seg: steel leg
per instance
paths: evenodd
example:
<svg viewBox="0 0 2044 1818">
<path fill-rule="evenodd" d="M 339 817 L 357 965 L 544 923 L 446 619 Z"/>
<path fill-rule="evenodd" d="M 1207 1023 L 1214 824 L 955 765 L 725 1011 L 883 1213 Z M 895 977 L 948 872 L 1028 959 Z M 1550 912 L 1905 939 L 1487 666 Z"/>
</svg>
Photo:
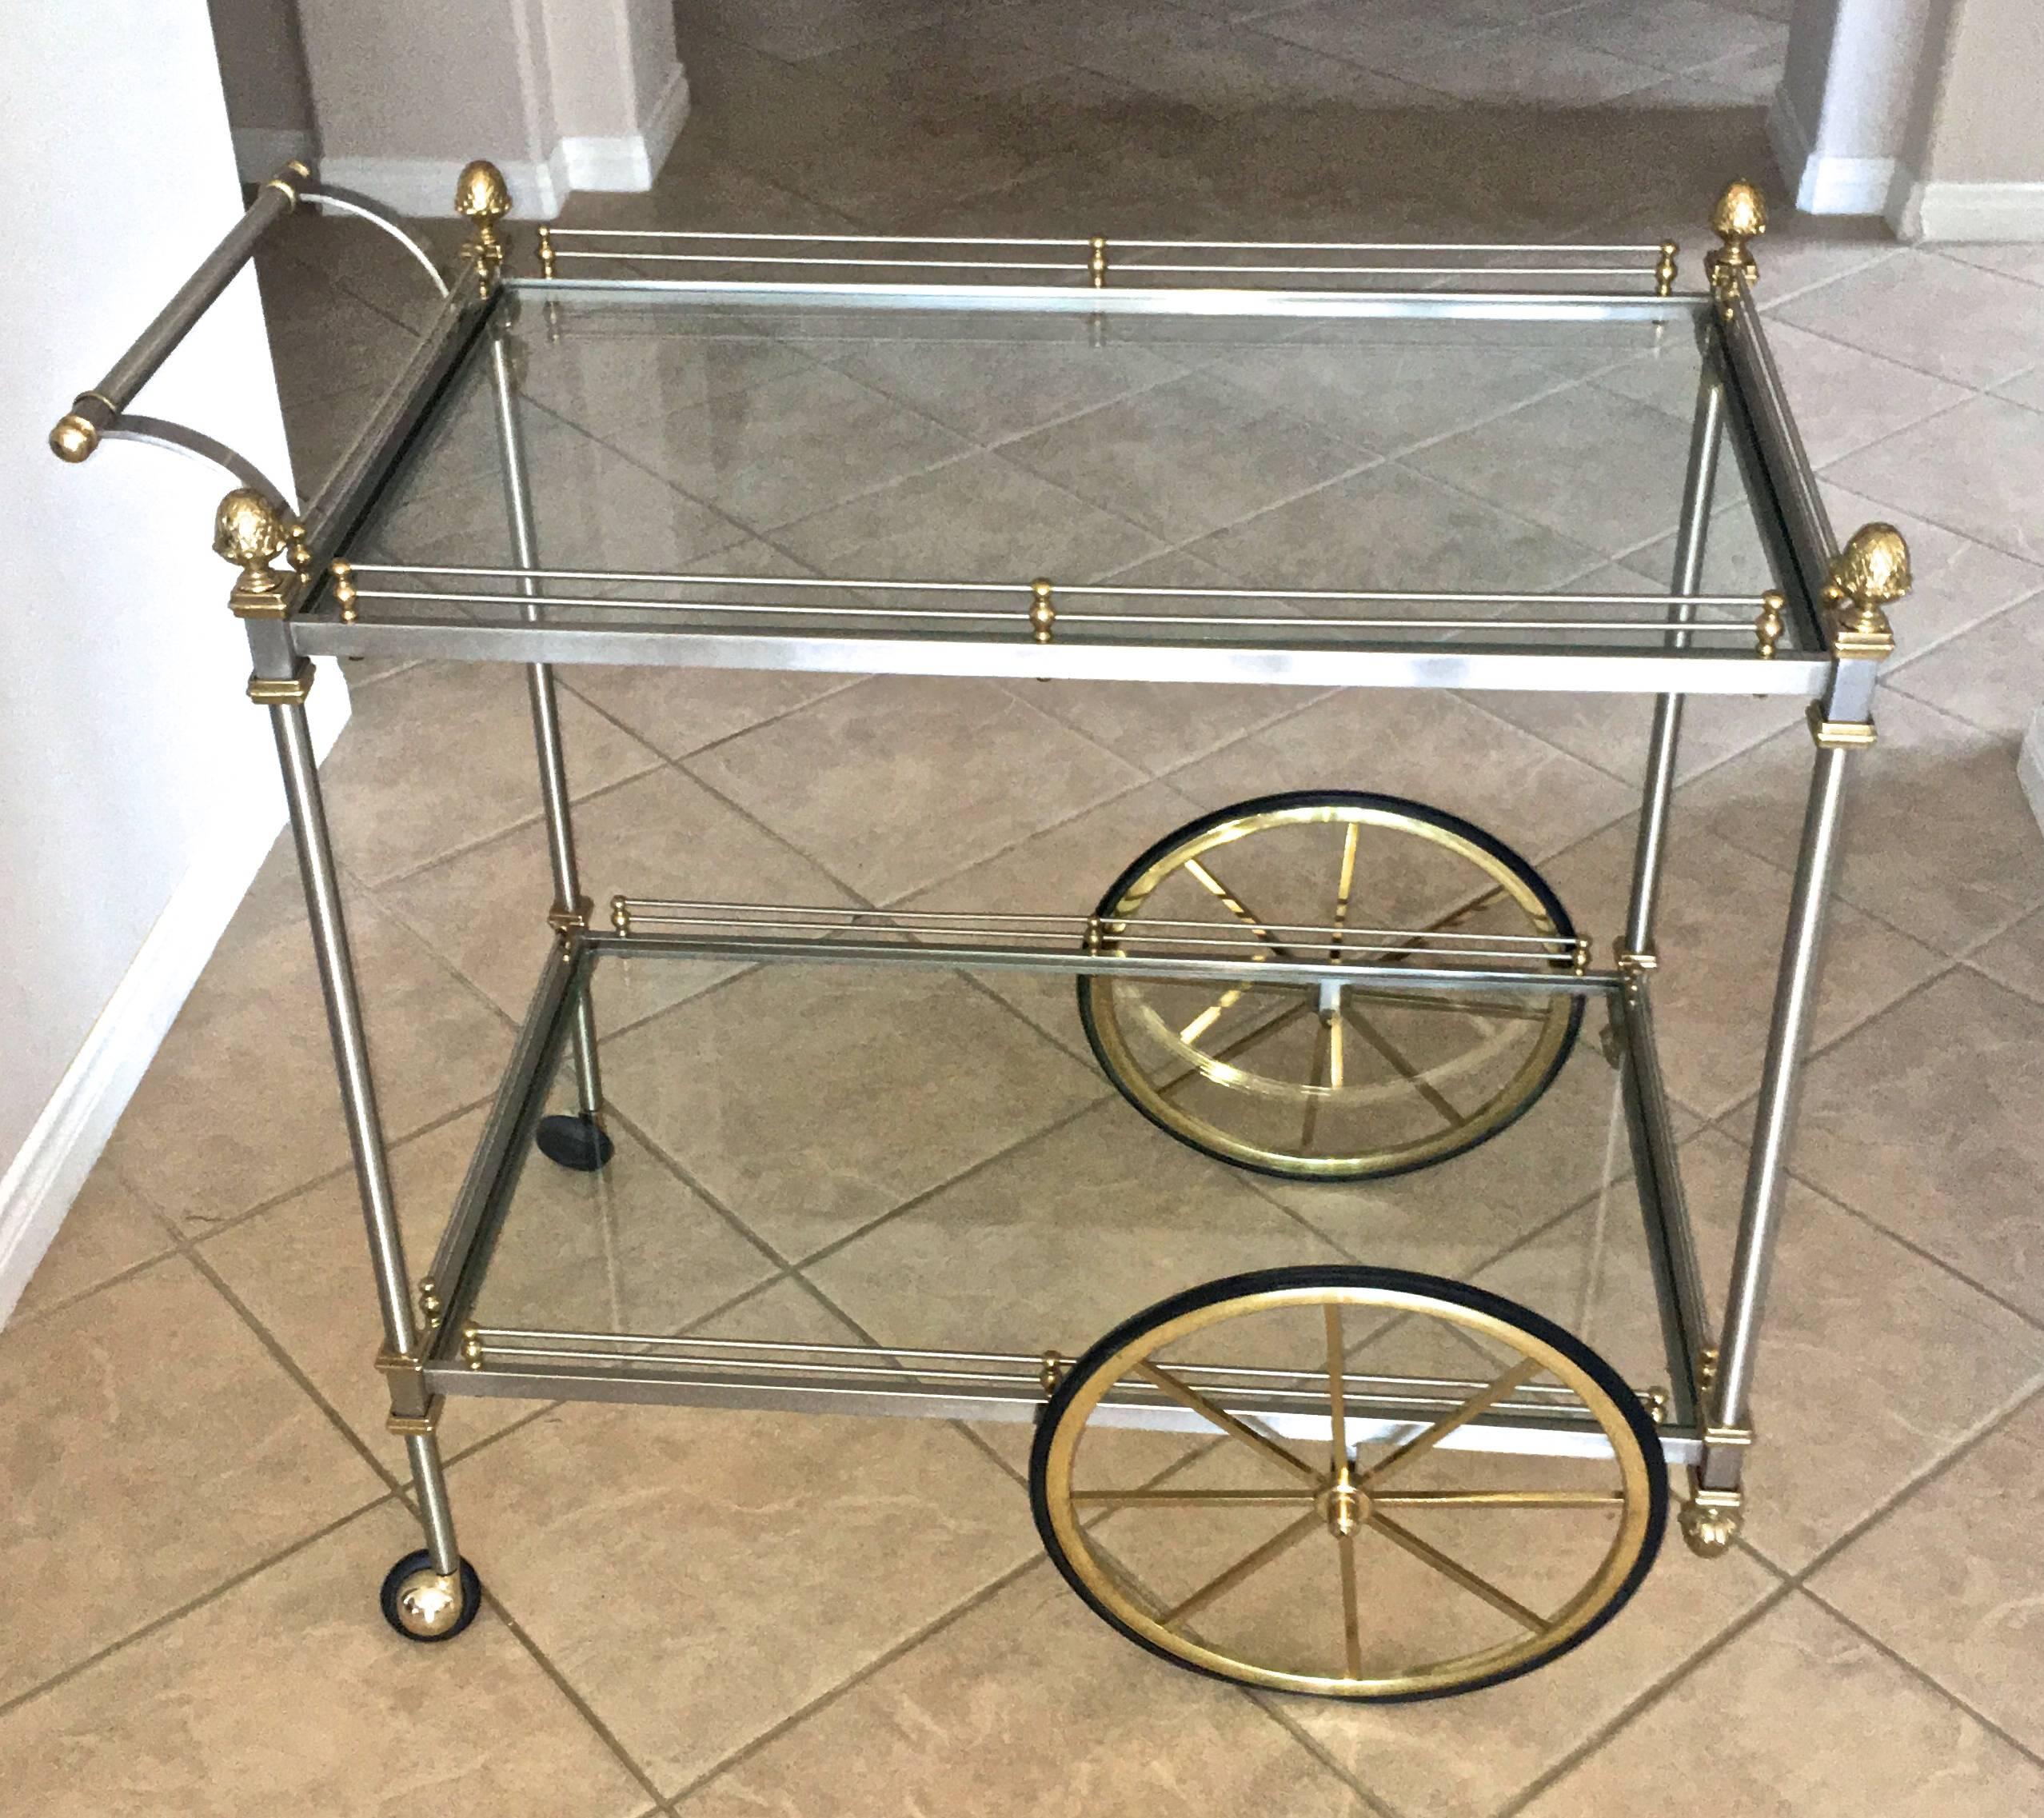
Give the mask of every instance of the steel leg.
<svg viewBox="0 0 2044 1818">
<path fill-rule="evenodd" d="M 1625 950 L 1636 955 L 1652 954 L 1654 919 L 1674 783 L 1684 697 L 1671 693 L 1657 698 L 1650 741 L 1649 763 L 1636 845 L 1631 897 L 1624 939 Z M 1694 594 L 1699 590 L 1722 438 L 1724 401 L 1722 379 L 1707 362 L 1699 390 L 1671 589 L 1679 597 Z M 1674 623 L 1684 625 L 1693 617 L 1693 609 L 1679 605 L 1673 612 Z M 1687 646 L 1687 635 L 1678 630 L 1670 638 L 1675 648 Z"/>
<path fill-rule="evenodd" d="M 529 665 L 527 678 L 557 916 L 573 917 L 584 913 L 553 673 L 550 665 Z M 507 505 L 516 561 L 524 569 L 537 568 L 539 558 L 529 480 L 507 339 L 501 330 L 491 339 L 490 361 Z M 594 1019 L 585 994 L 577 1003 L 572 1037 L 578 1104 L 583 1118 L 599 1123 L 603 1103 Z M 530 601 L 525 615 L 531 623 L 541 620 L 539 583 L 528 577 L 521 589 Z"/>
<path fill-rule="evenodd" d="M 417 1358 L 421 1340 L 397 1216 L 340 892 L 305 709 L 301 702 L 269 707 L 336 1061 L 344 1115 L 354 1158 L 387 1353 L 395 1358 Z M 425 1513 L 426 1536 L 436 1571 L 451 1575 L 458 1568 L 458 1556 L 436 1438 L 425 1432 L 407 1435 L 407 1448 Z"/>
<path fill-rule="evenodd" d="M 1697 1552 L 1722 1552 L 1737 1531 L 1756 1345 L 1786 1183 L 1788 1148 L 1818 984 L 1822 940 L 1838 843 L 1848 751 L 1834 745 L 1817 752 L 1778 981 L 1724 1322 L 1706 1401 L 1706 1446 L 1696 1476 L 1697 1497 L 1682 1517 L 1686 1536 Z"/>
</svg>

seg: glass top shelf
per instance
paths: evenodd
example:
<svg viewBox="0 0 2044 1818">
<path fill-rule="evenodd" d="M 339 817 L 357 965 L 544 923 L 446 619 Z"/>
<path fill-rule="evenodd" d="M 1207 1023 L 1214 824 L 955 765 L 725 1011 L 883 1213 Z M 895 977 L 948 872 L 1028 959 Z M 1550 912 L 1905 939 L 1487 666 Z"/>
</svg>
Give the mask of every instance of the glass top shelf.
<svg viewBox="0 0 2044 1818">
<path fill-rule="evenodd" d="M 1311 650 L 1339 645 L 1666 653 L 1676 540 L 1710 316 L 1696 297 L 1570 294 L 1515 307 L 1515 294 L 1479 289 L 1360 299 L 1446 314 L 1352 314 L 1356 293 L 1120 292 L 1097 310 L 1064 285 L 899 286 L 645 278 L 513 284 L 349 545 L 357 623 L 574 626 L 670 633 Z M 1720 461 L 1702 579 L 1682 609 L 1691 654 L 1757 658 L 1755 623 L 1777 574 L 1767 527 L 1730 454 Z M 523 561 L 506 481 L 523 468 L 533 557 Z M 1758 693 L 1814 692 L 1779 673 L 1739 685 Z M 1482 248 L 1492 285 L 1518 270 Z M 1775 648 L 1804 657 L 1791 616 Z M 808 241 L 789 259 L 840 256 Z"/>
</svg>

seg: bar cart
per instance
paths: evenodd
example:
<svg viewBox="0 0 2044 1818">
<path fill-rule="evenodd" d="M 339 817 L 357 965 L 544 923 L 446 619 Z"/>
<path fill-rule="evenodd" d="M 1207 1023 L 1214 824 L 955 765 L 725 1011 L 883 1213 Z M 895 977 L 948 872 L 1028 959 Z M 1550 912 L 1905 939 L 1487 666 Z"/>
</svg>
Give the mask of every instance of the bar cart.
<svg viewBox="0 0 2044 1818">
<path fill-rule="evenodd" d="M 1530 1670 L 1587 1639 L 1637 1588 L 1659 1545 L 1672 1467 L 1687 1470 L 1679 1525 L 1698 1553 L 1723 1554 L 1737 1536 L 1759 1333 L 1850 757 L 1871 741 L 1876 677 L 1908 553 L 1890 526 L 1834 542 L 1752 302 L 1758 194 L 1723 194 L 1703 289 L 1678 290 L 1674 245 L 1514 247 L 990 238 L 539 229 L 536 277 L 513 274 L 500 174 L 477 162 L 456 198 L 471 226 L 450 276 L 407 242 L 443 301 L 402 374 L 324 490 L 301 507 L 236 454 L 129 407 L 273 222 L 296 207 L 358 214 L 406 238 L 360 198 L 320 190 L 297 165 L 263 185 L 244 219 L 115 370 L 53 432 L 55 451 L 82 461 L 107 436 L 184 448 L 232 473 L 214 529 L 275 730 L 371 1247 L 392 1428 L 405 1438 L 426 1544 L 383 1588 L 384 1613 L 422 1642 L 457 1635 L 477 1612 L 481 1585 L 457 1545 L 436 1432 L 450 1396 L 685 1404 L 1033 1424 L 1029 1496 L 1043 1545 L 1072 1589 L 1128 1639 L 1183 1666 L 1242 1683 L 1344 1699 L 1410 1700 L 1465 1691 Z M 1548 880 L 1467 818 L 1399 796 L 1328 786 L 1232 800 L 1134 856 L 1088 909 L 1003 903 L 981 910 L 582 893 L 555 666 L 633 665 L 1184 685 L 1650 696 L 1655 704 L 1629 904 L 1603 965 Z M 862 1092 L 954 1111 L 978 1129 L 1035 1100 L 1012 1078 L 934 1045 L 996 999 L 1030 1016 L 1075 991 L 1082 1042 L 1059 1049 L 1037 1129 L 1093 1101 L 1122 1145 L 1160 1142 L 1268 1212 L 1266 1190 L 1299 1210 L 1294 1231 L 1327 1227 L 1318 1195 L 1438 1185 L 1444 1223 L 1471 1169 L 1543 1125 L 1562 1127 L 1573 1082 L 1610 1073 L 1611 1143 L 1655 1352 L 1628 1375 L 1582 1334 L 1491 1285 L 1303 1245 L 1304 1259 L 1186 1277 L 1148 1305 L 1100 1280 L 1037 1279 L 1028 1315 L 974 1333 L 945 1313 L 976 1265 L 861 1259 L 859 1246 L 902 1205 L 921 1205 L 984 1156 L 931 1112 L 931 1156 L 820 1172 L 798 1184 L 686 1177 L 738 1208 L 785 1268 L 834 1269 L 848 1325 L 828 1340 L 717 1337 L 657 1313 L 632 1317 L 613 1243 L 607 1304 L 568 1306 L 561 1269 L 520 1256 L 558 1183 L 603 1180 L 652 1127 L 640 1081 L 657 1076 L 681 1155 L 710 1125 L 744 1121 L 743 1011 L 649 1060 L 637 1024 L 603 1034 L 598 1002 L 687 975 L 661 1001 L 706 1002 L 705 980 L 824 981 L 834 1015 L 856 1016 L 877 976 L 934 1033 L 928 1089 L 881 1076 L 813 1089 L 819 1126 L 861 1129 Z M 1695 397 L 1668 417 L 1686 455 L 1667 589 L 1587 586 L 1546 555 L 1538 584 L 1432 590 L 1327 557 L 1307 539 L 1172 520 L 1187 496 L 1167 482 L 1123 541 L 1200 544 L 1227 584 L 1128 579 L 1115 559 L 1077 550 L 1057 426 L 1163 373 L 1233 373 L 1244 392 L 1290 385 L 1307 422 L 1383 402 L 1378 381 L 1406 359 L 1418 410 L 1430 376 L 1510 350 L 1519 387 L 1496 414 L 1647 346 L 1673 348 Z M 317 655 L 522 665 L 529 683 L 553 897 L 538 981 L 465 1181 L 428 1269 L 404 1254 L 305 701 Z M 1814 766 L 1723 1323 L 1714 1325 L 1685 1204 L 1655 1034 L 1658 901 L 1686 697 L 1735 694 L 1806 704 Z M 801 497 L 800 468 L 738 406 L 687 420 L 659 402 L 671 374 L 801 371 L 828 397 L 914 405 L 928 449 L 838 488 L 866 502 Z M 593 446 L 741 523 L 780 526 L 778 558 L 663 566 L 619 562 L 645 525 L 611 515 L 575 463 Z M 1428 438 L 1333 419 L 1321 469 L 1267 483 L 1260 505 L 1351 474 L 1394 512 Z M 968 532 L 926 502 L 920 543 L 901 529 L 922 477 L 1008 476 L 992 507 L 1023 565 L 917 553 Z M 1722 450 L 1731 450 L 1765 585 L 1705 591 Z M 563 386 L 653 404 L 618 446 L 568 435 Z M 1200 459 L 1192 435 L 1106 443 L 1108 465 Z"/>
</svg>

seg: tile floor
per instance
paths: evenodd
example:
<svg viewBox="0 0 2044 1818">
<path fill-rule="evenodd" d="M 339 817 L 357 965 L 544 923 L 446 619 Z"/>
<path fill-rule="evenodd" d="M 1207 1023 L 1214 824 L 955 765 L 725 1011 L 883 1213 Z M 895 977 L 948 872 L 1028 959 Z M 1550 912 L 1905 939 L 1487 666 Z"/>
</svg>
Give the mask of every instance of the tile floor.
<svg viewBox="0 0 2044 1818">
<path fill-rule="evenodd" d="M 0 1341 L 0 1779 L 34 1812 L 323 1812 L 410 1809 L 424 1796 L 495 1813 L 1988 1813 L 2044 1809 L 2044 849 L 2014 777 L 2014 743 L 2044 681 L 2044 267 L 2033 250 L 1899 250 L 1875 232 L 1783 218 L 1759 251 L 1780 358 L 1836 517 L 1908 533 L 1920 577 L 1862 772 L 1763 1372 L 1755 1501 L 1740 1546 L 1705 1567 L 1675 1546 L 1611 1630 L 1564 1663 L 1468 1698 L 1358 1711 L 1279 1701 L 1196 1680 L 1132 1650 L 1092 1620 L 1036 1552 L 1008 1433 L 877 1422 L 463 1402 L 449 1412 L 451 1479 L 463 1533 L 492 1591 L 469 1636 L 444 1651 L 391 1637 L 373 1589 L 413 1540 L 401 1455 L 380 1429 L 369 1297 L 294 879 L 274 857 Z M 685 10 L 696 117 L 650 197 L 577 198 L 582 224 L 1687 238 L 1722 182 L 1771 170 L 1762 130 L 1785 36 L 1782 0 L 713 0 Z M 1636 1267 L 1615 1263 L 1593 1293 L 1581 1262 L 1605 1199 L 1583 1146 L 1539 1133 L 1596 1117 L 1595 1076 L 1574 1067 L 1526 1125 L 1400 1193 L 1335 1199 L 1225 1173 L 1153 1137 L 1102 1091 L 1066 997 L 1015 985 L 816 999 L 705 968 L 627 981 L 609 1006 L 623 1118 L 611 1256 L 657 1328 L 820 1338 L 871 1327 L 984 1229 L 970 1308 L 996 1321 L 1062 1273 L 1108 1310 L 1166 1291 L 1200 1243 L 1238 1264 L 1311 1253 L 1425 1261 L 1539 1302 L 1575 1297 L 1615 1352 L 1637 1330 Z M 1368 740 L 1383 787 L 1450 787 L 1429 750 L 1459 753 L 1452 792 L 1512 818 L 1575 909 L 1600 935 L 1629 850 L 1643 717 L 1547 697 L 1431 706 L 1220 691 L 1199 722 L 1136 689 L 583 673 L 563 678 L 589 883 L 920 906 L 1069 898 L 1074 907 L 1160 830 L 1245 792 L 1327 780 Z M 1276 477 L 1262 462 L 1117 513 L 964 447 L 1041 431 L 998 378 L 908 399 L 878 356 L 852 370 L 764 362 L 726 381 L 763 399 L 742 485 L 687 465 L 690 443 L 612 398 L 617 444 L 639 462 L 617 527 L 763 573 L 859 546 L 857 514 L 776 464 L 802 415 L 870 416 L 901 484 L 995 538 L 1003 516 L 1060 501 L 1095 563 L 1204 579 L 1329 530 L 1390 481 L 1410 501 L 1469 489 L 1555 580 L 1615 562 L 1657 579 L 1669 527 L 1651 513 L 1575 553 L 1542 519 L 1541 413 L 1655 408 L 1655 373 L 1485 372 L 1510 394 L 1479 401 L 1451 384 L 1373 399 L 1378 478 L 1279 362 L 1231 376 L 1271 406 L 1306 412 Z M 358 668 L 354 720 L 329 768 L 395 1162 L 416 1255 L 458 1178 L 525 992 L 542 867 L 516 681 L 431 666 Z M 1693 713 L 1671 887 L 1664 1028 L 1700 1241 L 1725 1266 L 1807 741 L 1754 703 Z M 301 226 L 263 267 L 301 473 L 317 473 L 403 349 L 417 294 L 373 245 Z M 708 1091 L 702 1052 L 776 1089 L 816 1190 L 792 1197 L 757 1161 L 761 1101 Z M 596 1249 L 541 1251 L 512 1278 L 601 1305 L 621 1292 Z M 934 1134 L 914 1122 L 930 1033 L 940 1027 L 972 1114 Z M 865 1105 L 788 1076 L 789 1044 L 857 1044 Z M 933 820 L 932 779 L 972 773 L 974 811 Z M 1152 413 L 1188 402 L 1132 358 L 1126 382 Z M 880 803 L 888 838 L 848 838 L 848 813 Z"/>
</svg>

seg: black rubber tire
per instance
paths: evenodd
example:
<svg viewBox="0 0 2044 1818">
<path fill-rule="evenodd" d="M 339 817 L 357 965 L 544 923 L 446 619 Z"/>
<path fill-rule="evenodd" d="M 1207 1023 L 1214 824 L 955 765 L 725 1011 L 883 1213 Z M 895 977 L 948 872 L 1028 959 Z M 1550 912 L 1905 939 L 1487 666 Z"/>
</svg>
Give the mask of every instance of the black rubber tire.
<svg viewBox="0 0 2044 1818">
<path fill-rule="evenodd" d="M 386 1575 L 380 1590 L 379 1604 L 385 1620 L 404 1639 L 421 1645 L 443 1644 L 459 1636 L 473 1623 L 481 1606 L 482 1592 L 478 1575 L 465 1558 L 460 1564 L 460 1576 L 463 1600 L 463 1609 L 453 1626 L 439 1635 L 421 1636 L 405 1627 L 397 1613 L 397 1600 L 402 1582 L 413 1572 L 432 1565 L 429 1552 L 422 1548 L 399 1559 Z"/>
<path fill-rule="evenodd" d="M 1486 851 L 1519 876 L 1539 901 L 1560 938 L 1575 940 L 1575 926 L 1554 889 L 1527 859 L 1483 829 L 1445 811 L 1405 798 L 1367 792 L 1321 789 L 1283 792 L 1239 802 L 1195 819 L 1158 840 L 1130 862 L 1104 893 L 1093 913 L 1112 921 L 1120 897 L 1138 877 L 1165 853 L 1215 826 L 1255 813 L 1296 806 L 1334 805 L 1385 809 L 1436 825 Z M 1262 1165 L 1212 1149 L 1162 1119 L 1131 1091 L 1109 1058 L 1096 1027 L 1093 1004 L 1096 977 L 1082 973 L 1076 981 L 1080 1025 L 1100 1070 L 1122 1097 L 1148 1121 L 1184 1145 L 1244 1172 L 1293 1181 L 1313 1178 L 1294 1170 Z M 1551 1064 L 1508 1117 L 1463 1145 L 1420 1161 L 1335 1178 L 1328 1184 L 1393 1178 L 1451 1160 L 1508 1129 L 1543 1096 L 1575 1049 L 1583 1016 L 1584 997 L 1572 995 L 1567 1031 Z"/>
<path fill-rule="evenodd" d="M 1665 1459 L 1655 1428 L 1638 1397 L 1608 1362 L 1576 1336 L 1515 1302 L 1465 1283 L 1416 1272 L 1354 1265 L 1317 1265 L 1252 1271 L 1204 1283 L 1146 1308 L 1112 1329 L 1066 1369 L 1037 1420 L 1029 1460 L 1028 1488 L 1032 1515 L 1045 1552 L 1068 1584 L 1094 1612 L 1127 1639 L 1181 1669 L 1236 1684 L 1239 1680 L 1182 1658 L 1134 1630 L 1100 1603 L 1071 1566 L 1052 1526 L 1044 1484 L 1048 1456 L 1058 1425 L 1083 1384 L 1126 1345 L 1147 1330 L 1220 1301 L 1293 1287 L 1368 1286 L 1401 1290 L 1452 1301 L 1512 1324 L 1570 1357 L 1613 1399 L 1645 1459 L 1649 1481 L 1649 1517 L 1643 1549 L 1615 1593 L 1587 1624 L 1551 1650 L 1502 1672 L 1448 1688 L 1337 1700 L 1379 1704 L 1419 1702 L 1479 1690 L 1523 1676 L 1573 1650 L 1599 1630 L 1631 1600 L 1656 1560 L 1665 1531 L 1670 1500 Z M 1294 1690 L 1287 1696 L 1315 1696 Z"/>
<path fill-rule="evenodd" d="M 614 1154 L 614 1142 L 595 1118 L 585 1113 L 554 1113 L 541 1119 L 535 1134 L 535 1145 L 545 1157 L 562 1167 L 577 1172 L 591 1173 L 601 1170 Z"/>
</svg>

